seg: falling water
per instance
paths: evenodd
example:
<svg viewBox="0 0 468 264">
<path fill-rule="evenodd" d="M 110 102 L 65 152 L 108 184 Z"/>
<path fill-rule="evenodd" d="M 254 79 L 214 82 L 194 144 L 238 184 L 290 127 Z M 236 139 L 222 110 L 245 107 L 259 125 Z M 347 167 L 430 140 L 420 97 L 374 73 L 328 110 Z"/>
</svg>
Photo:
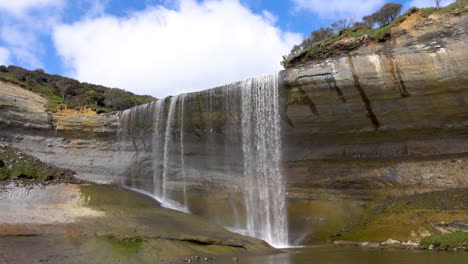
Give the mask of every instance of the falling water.
<svg viewBox="0 0 468 264">
<path fill-rule="evenodd" d="M 135 160 L 144 159 L 146 158 L 138 156 L 140 152 L 149 152 L 151 166 L 152 184 L 151 192 L 144 183 L 137 183 L 134 177 L 125 176 L 128 181 L 123 183 L 125 187 L 152 197 L 161 203 L 162 206 L 172 209 L 185 212 L 189 212 L 186 206 L 171 198 L 168 186 L 169 178 L 169 169 L 171 160 L 170 149 L 173 144 L 173 136 L 175 121 L 176 106 L 178 101 L 178 95 L 171 98 L 168 111 L 165 111 L 165 100 L 160 100 L 145 105 L 134 107 L 123 112 L 121 116 L 121 122 L 124 131 L 121 131 L 121 141 L 129 141 L 132 137 L 132 143 L 136 151 L 136 155 Z M 143 149 L 139 150 L 138 144 L 143 145 Z M 148 145 L 152 146 L 149 149 Z"/>
<path fill-rule="evenodd" d="M 281 137 L 279 107 L 278 74 L 271 74 L 250 79 L 218 89 L 199 93 L 181 95 L 159 100 L 144 106 L 135 107 L 123 112 L 121 122 L 131 136 L 133 146 L 137 149 L 134 160 L 135 173 L 125 175 L 128 187 L 154 197 L 166 207 L 182 211 L 188 212 L 187 184 L 208 184 L 213 186 L 218 182 L 233 189 L 236 196 L 239 192 L 235 190 L 242 190 L 238 200 L 229 200 L 233 228 L 240 232 L 266 241 L 275 247 L 283 247 L 288 245 L 288 235 L 285 202 L 285 184 L 281 169 Z M 176 194 L 175 190 L 182 185 L 182 197 Z M 220 216 L 217 211 L 210 211 L 214 219 Z"/>
<path fill-rule="evenodd" d="M 285 209 L 285 185 L 280 166 L 281 162 L 281 136 L 279 110 L 278 77 L 277 73 L 243 81 L 241 86 L 242 102 L 242 147 L 244 158 L 245 192 L 245 200 L 247 216 L 247 229 L 249 235 L 262 239 L 277 247 L 287 246 L 288 242 L 287 221 Z"/>
<path fill-rule="evenodd" d="M 153 183 L 153 194 L 162 199 L 163 195 L 163 191 L 162 189 L 164 185 L 163 180 L 161 176 L 161 168 L 164 163 L 164 156 L 160 154 L 165 154 L 160 151 L 160 146 L 164 145 L 162 138 L 165 128 L 163 124 L 164 110 L 164 104 L 165 100 L 159 100 L 154 103 L 153 123 L 154 125 L 153 132 L 151 136 L 152 140 L 152 161 Z"/>
<path fill-rule="evenodd" d="M 178 96 L 171 97 L 171 99 L 167 121 L 165 128 L 164 155 L 163 169 L 162 180 L 162 196 L 163 200 L 168 199 L 167 187 L 168 179 L 168 173 L 170 161 L 171 156 L 169 152 L 169 148 L 173 146 L 172 142 L 173 136 L 172 136 L 174 125 L 175 116 L 175 112 Z"/>
<path fill-rule="evenodd" d="M 186 186 L 186 179 L 185 160 L 184 155 L 185 151 L 184 146 L 184 110 L 186 94 L 182 94 L 180 97 L 181 99 L 179 112 L 180 132 L 180 158 L 182 174 L 183 188 L 183 197 L 184 205 L 187 209 L 188 207 L 187 193 Z"/>
</svg>

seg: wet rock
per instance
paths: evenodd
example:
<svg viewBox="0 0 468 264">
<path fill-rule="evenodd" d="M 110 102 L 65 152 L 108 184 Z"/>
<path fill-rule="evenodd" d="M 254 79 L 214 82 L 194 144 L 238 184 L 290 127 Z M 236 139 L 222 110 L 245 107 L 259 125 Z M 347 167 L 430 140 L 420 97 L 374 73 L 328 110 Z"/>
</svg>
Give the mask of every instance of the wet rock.
<svg viewBox="0 0 468 264">
<path fill-rule="evenodd" d="M 404 249 L 409 249 L 413 250 L 414 249 L 418 249 L 420 248 L 420 244 L 416 242 L 408 241 L 407 242 L 403 242 L 395 248 Z"/>
<path fill-rule="evenodd" d="M 380 247 L 380 243 L 368 242 L 363 242 L 345 241 L 336 241 L 332 244 L 336 247 L 353 247 L 372 248 L 378 248 Z"/>
<path fill-rule="evenodd" d="M 186 258 L 183 260 L 187 263 L 199 263 L 201 260 L 202 259 L 198 256 L 191 256 Z"/>
<path fill-rule="evenodd" d="M 361 246 L 359 245 L 363 242 L 357 242 L 349 241 L 337 240 L 339 241 L 334 241 L 333 244 L 335 247 L 356 247 Z"/>
<path fill-rule="evenodd" d="M 382 245 L 387 246 L 392 246 L 402 244 L 399 241 L 391 239 L 390 237 L 387 241 L 383 242 L 382 241 Z"/>
<path fill-rule="evenodd" d="M 360 242 L 359 245 L 359 247 L 368 248 L 379 248 L 381 246 L 380 243 L 370 242 Z"/>
</svg>

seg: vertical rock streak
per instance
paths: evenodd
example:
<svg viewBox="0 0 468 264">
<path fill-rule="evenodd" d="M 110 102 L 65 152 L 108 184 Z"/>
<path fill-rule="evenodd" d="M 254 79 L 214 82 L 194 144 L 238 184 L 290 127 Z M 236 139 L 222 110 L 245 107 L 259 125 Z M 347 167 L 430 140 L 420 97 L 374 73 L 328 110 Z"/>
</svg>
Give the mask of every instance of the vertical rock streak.
<svg viewBox="0 0 468 264">
<path fill-rule="evenodd" d="M 368 97 L 361 85 L 360 80 L 355 68 L 353 61 L 351 57 L 348 57 L 348 60 L 352 74 L 355 88 L 357 89 L 359 93 L 367 111 L 367 116 L 370 120 L 375 130 L 379 130 L 380 124 L 376 116 L 373 111 L 372 107 L 371 102 Z"/>
</svg>

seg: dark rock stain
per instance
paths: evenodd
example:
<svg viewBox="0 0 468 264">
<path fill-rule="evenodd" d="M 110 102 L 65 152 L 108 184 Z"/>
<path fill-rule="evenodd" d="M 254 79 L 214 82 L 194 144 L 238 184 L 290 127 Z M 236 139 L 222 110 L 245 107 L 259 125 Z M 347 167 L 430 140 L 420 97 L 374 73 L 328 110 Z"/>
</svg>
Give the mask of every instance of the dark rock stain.
<svg viewBox="0 0 468 264">
<path fill-rule="evenodd" d="M 316 106 L 312 101 L 307 94 L 301 87 L 297 87 L 297 89 L 301 96 L 301 101 L 305 104 L 309 105 L 310 111 L 316 116 L 320 116 L 319 114 Z"/>
<path fill-rule="evenodd" d="M 346 99 L 342 91 L 337 85 L 335 78 L 332 76 L 331 78 L 327 78 L 326 81 L 332 91 L 333 89 L 337 94 L 341 102 L 346 103 Z"/>
<path fill-rule="evenodd" d="M 289 125 L 294 128 L 296 128 L 295 127 L 292 121 L 289 117 L 287 113 L 289 105 L 287 103 L 283 103 L 281 107 L 280 114 L 281 117 L 283 121 L 284 121 Z"/>
<path fill-rule="evenodd" d="M 400 68 L 399 66 L 391 55 L 387 55 L 388 60 L 390 61 L 389 63 L 390 67 L 390 71 L 394 80 L 395 86 L 399 89 L 401 97 L 408 97 L 412 95 L 407 91 L 406 85 L 402 77 L 402 73 Z"/>
<path fill-rule="evenodd" d="M 373 111 L 370 101 L 361 85 L 359 77 L 356 72 L 354 64 L 351 57 L 348 57 L 348 61 L 352 72 L 354 83 L 354 85 L 358 91 L 364 104 L 368 114 L 367 115 L 375 129 L 378 130 L 380 126 L 379 122 L 376 116 Z"/>
</svg>

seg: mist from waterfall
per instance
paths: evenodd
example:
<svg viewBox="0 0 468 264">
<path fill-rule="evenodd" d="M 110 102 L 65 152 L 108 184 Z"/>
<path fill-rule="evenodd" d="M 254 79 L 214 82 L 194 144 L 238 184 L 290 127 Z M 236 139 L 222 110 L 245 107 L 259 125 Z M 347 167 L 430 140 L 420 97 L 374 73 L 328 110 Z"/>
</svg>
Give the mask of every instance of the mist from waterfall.
<svg viewBox="0 0 468 264">
<path fill-rule="evenodd" d="M 250 79 L 217 89 L 165 98 L 149 104 L 135 107 L 121 113 L 121 145 L 131 151 L 135 151 L 135 155 L 129 165 L 129 171 L 123 178 L 124 185 L 134 190 L 150 195 L 159 201 L 163 206 L 188 213 L 191 205 L 190 189 L 201 185 L 210 186 L 221 185 L 231 190 L 240 190 L 241 200 L 229 200 L 231 223 L 226 225 L 235 231 L 264 240 L 276 247 L 286 247 L 288 243 L 287 215 L 285 201 L 285 182 L 282 174 L 281 161 L 281 131 L 280 124 L 278 74 L 271 74 Z M 213 221 L 226 226 L 219 218 L 224 216 L 214 212 Z"/>
</svg>

